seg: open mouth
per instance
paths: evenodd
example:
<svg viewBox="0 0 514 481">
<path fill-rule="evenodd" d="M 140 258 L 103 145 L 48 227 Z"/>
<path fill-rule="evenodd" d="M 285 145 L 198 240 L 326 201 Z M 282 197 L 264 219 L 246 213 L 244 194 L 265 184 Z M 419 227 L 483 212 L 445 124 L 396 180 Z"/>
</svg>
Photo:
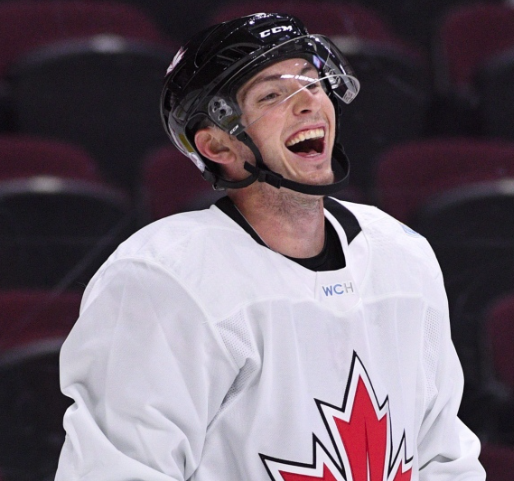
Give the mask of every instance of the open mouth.
<svg viewBox="0 0 514 481">
<path fill-rule="evenodd" d="M 322 153 L 324 149 L 324 141 L 325 133 L 323 128 L 317 128 L 299 132 L 289 139 L 287 140 L 286 145 L 287 148 L 294 153 L 299 154 L 304 154 L 309 155 Z"/>
</svg>

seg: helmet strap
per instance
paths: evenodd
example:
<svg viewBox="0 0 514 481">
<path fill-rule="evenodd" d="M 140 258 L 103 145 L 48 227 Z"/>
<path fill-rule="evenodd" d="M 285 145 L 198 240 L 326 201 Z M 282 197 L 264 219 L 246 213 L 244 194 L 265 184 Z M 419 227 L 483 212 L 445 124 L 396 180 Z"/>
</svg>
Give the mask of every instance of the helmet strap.
<svg viewBox="0 0 514 481">
<path fill-rule="evenodd" d="M 269 169 L 264 162 L 261 154 L 257 147 L 249 135 L 245 132 L 242 132 L 235 137 L 251 149 L 256 159 L 256 165 L 251 164 L 245 160 L 244 169 L 251 174 L 241 181 L 230 181 L 219 176 L 207 170 L 203 174 L 204 178 L 212 183 L 214 190 L 237 189 L 246 187 L 257 181 L 266 183 L 278 189 L 283 187 L 293 191 L 310 195 L 319 195 L 323 196 L 335 194 L 339 192 L 347 185 L 348 181 L 350 166 L 348 158 L 338 143 L 335 144 L 332 162 L 336 179 L 334 183 L 319 185 L 306 184 L 286 179 L 281 175 Z"/>
<path fill-rule="evenodd" d="M 205 180 L 206 180 L 212 184 L 214 190 L 221 191 L 228 189 L 238 189 L 246 187 L 254 183 L 257 179 L 256 175 L 252 174 L 240 181 L 231 181 L 220 176 L 210 171 L 206 170 L 202 174 Z"/>
</svg>

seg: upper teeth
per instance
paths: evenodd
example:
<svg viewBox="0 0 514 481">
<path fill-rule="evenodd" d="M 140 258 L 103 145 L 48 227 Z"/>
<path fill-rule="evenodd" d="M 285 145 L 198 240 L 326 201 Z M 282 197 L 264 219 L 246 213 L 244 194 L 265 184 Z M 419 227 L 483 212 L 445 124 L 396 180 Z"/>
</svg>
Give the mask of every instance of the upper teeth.
<svg viewBox="0 0 514 481">
<path fill-rule="evenodd" d="M 300 142 L 310 139 L 324 138 L 324 131 L 321 127 L 316 129 L 313 129 L 300 132 L 293 137 L 287 141 L 286 146 L 290 147 Z"/>
</svg>

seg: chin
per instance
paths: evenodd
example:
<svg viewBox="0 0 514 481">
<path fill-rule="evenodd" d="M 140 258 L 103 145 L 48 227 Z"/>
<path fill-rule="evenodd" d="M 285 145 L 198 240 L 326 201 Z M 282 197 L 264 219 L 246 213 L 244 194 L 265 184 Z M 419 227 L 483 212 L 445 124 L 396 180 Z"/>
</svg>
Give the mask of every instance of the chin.
<svg viewBox="0 0 514 481">
<path fill-rule="evenodd" d="M 326 172 L 322 174 L 317 172 L 309 176 L 303 180 L 300 180 L 300 182 L 311 185 L 320 185 L 331 184 L 334 182 L 335 178 L 333 171 L 329 171 L 331 172 Z"/>
</svg>

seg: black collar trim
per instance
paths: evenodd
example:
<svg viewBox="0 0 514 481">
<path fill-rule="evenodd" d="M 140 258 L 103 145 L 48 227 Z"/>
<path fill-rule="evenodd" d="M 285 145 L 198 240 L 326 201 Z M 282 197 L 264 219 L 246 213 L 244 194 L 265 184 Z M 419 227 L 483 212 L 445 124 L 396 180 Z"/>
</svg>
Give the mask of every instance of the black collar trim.
<svg viewBox="0 0 514 481">
<path fill-rule="evenodd" d="M 349 245 L 362 230 L 355 216 L 348 209 L 338 202 L 331 198 L 325 196 L 324 201 L 324 207 L 333 215 L 343 228 L 347 237 Z M 240 212 L 229 197 L 225 196 L 217 201 L 215 204 L 218 208 L 244 229 L 256 242 L 265 247 L 266 245 Z"/>
<path fill-rule="evenodd" d="M 324 206 L 336 219 L 343 228 L 346 235 L 348 244 L 350 244 L 362 230 L 360 225 L 357 219 L 353 213 L 337 201 L 328 197 L 324 197 Z"/>
</svg>

